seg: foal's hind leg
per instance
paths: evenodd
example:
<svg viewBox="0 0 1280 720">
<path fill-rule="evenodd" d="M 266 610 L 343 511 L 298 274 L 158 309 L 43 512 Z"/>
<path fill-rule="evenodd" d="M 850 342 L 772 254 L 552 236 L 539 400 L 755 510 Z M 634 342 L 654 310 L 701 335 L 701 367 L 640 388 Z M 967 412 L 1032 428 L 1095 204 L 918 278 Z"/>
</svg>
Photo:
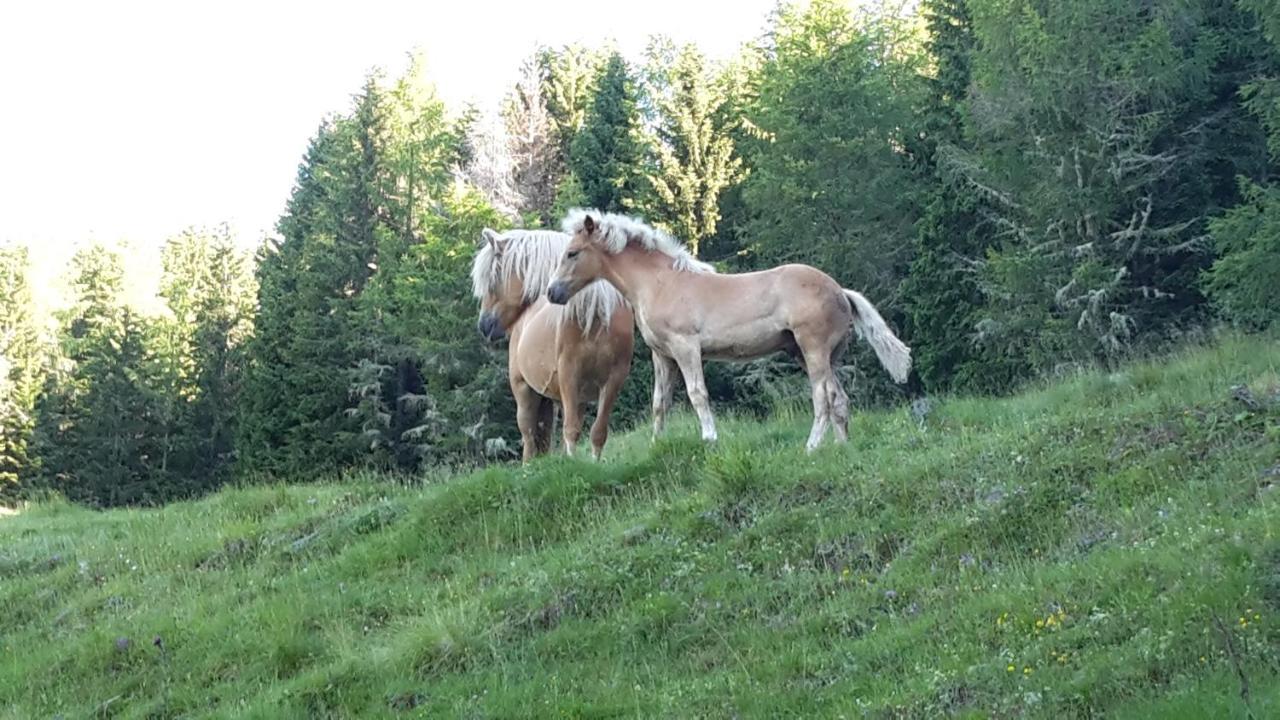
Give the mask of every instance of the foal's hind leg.
<svg viewBox="0 0 1280 720">
<path fill-rule="evenodd" d="M 824 348 L 820 351 L 805 348 L 804 357 L 804 365 L 810 379 L 814 418 L 810 434 L 806 444 L 806 450 L 812 452 L 820 444 L 826 433 L 831 420 L 834 402 L 836 398 L 833 390 L 839 390 L 830 362 L 830 351 Z"/>
<path fill-rule="evenodd" d="M 848 439 L 848 423 L 850 414 L 848 397 L 841 384 L 838 375 L 834 372 L 834 368 L 839 366 L 847 343 L 847 339 L 840 342 L 830 355 L 832 371 L 828 391 L 828 406 L 830 419 L 837 443 L 845 443 Z"/>
<path fill-rule="evenodd" d="M 806 444 L 806 450 L 811 452 L 818 447 L 826 433 L 829 422 L 829 407 L 827 385 L 825 378 L 815 376 L 811 371 L 810 377 L 814 419 L 810 434 Z"/>
<path fill-rule="evenodd" d="M 673 359 L 659 354 L 653 350 L 652 355 L 654 371 L 654 385 L 652 411 L 653 417 L 653 438 L 656 439 L 662 432 L 665 426 L 665 417 L 672 403 L 676 374 L 679 368 Z"/>
</svg>

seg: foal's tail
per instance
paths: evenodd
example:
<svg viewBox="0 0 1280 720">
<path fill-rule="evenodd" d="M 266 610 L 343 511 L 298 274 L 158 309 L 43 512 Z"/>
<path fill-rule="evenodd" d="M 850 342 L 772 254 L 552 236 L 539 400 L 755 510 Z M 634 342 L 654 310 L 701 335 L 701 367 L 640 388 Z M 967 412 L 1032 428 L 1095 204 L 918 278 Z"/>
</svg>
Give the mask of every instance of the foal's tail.
<svg viewBox="0 0 1280 720">
<path fill-rule="evenodd" d="M 842 289 L 854 310 L 854 329 L 874 350 L 882 365 L 897 383 L 903 383 L 907 381 L 911 366 L 910 348 L 900 341 L 889 328 L 874 306 L 860 293 L 847 289 Z"/>
</svg>

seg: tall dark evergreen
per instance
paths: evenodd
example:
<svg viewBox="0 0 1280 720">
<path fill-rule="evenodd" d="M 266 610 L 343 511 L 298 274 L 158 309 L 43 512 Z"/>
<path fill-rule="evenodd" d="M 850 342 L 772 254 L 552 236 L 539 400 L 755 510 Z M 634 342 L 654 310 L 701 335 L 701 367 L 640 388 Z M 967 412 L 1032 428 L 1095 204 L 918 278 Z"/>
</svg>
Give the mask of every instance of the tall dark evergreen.
<svg viewBox="0 0 1280 720">
<path fill-rule="evenodd" d="M 259 256 L 258 322 L 249 353 L 238 453 L 241 471 L 293 476 L 309 475 L 317 468 L 336 468 L 354 463 L 361 451 L 357 428 L 346 418 L 348 370 L 358 362 L 359 333 L 353 319 L 355 299 L 376 267 L 380 204 L 375 194 L 380 187 L 378 144 L 383 126 L 379 106 L 381 91 L 372 77 L 356 100 L 352 117 L 328 121 L 311 144 L 279 228 L 280 240 L 265 247 Z"/>
<path fill-rule="evenodd" d="M 26 248 L 13 246 L 0 248 L 0 502 L 16 499 L 24 481 L 30 481 L 34 468 L 29 446 L 33 425 L 33 412 L 41 377 L 42 355 L 34 317 L 31 290 L 28 279 L 29 266 Z"/>
<path fill-rule="evenodd" d="M 1262 0 L 1244 0 L 1239 4 L 1253 15 L 1269 43 L 1270 50 L 1262 54 L 1252 79 L 1240 88 L 1245 107 L 1262 125 L 1266 132 L 1271 161 L 1258 175 L 1242 174 L 1238 180 L 1243 202 L 1210 221 L 1210 234 L 1219 257 L 1206 274 L 1204 285 L 1214 303 L 1228 321 L 1246 327 L 1258 328 L 1280 324 L 1280 5 Z"/>
<path fill-rule="evenodd" d="M 910 146 L 916 159 L 923 212 L 916 230 L 914 256 L 902 292 L 909 320 L 909 339 L 914 348 L 915 367 L 929 391 L 963 389 L 991 391 L 1009 387 L 1010 380 L 1026 370 L 991 346 L 979 343 L 976 327 L 984 301 L 975 269 L 984 256 L 994 230 L 981 206 L 982 196 L 957 181 L 950 163 L 958 149 L 967 148 L 964 128 L 976 41 L 967 0 L 927 0 L 922 6 L 929 34 L 928 49 L 935 63 L 934 75 L 927 79 L 928 91 L 919 115 L 921 128 Z"/>
<path fill-rule="evenodd" d="M 173 480 L 161 409 L 162 399 L 156 391 L 157 364 L 146 343 L 150 327 L 122 302 L 123 274 L 120 257 L 97 245 L 78 253 L 72 261 L 74 304 L 60 315 L 59 354 L 37 406 L 37 420 L 34 445 L 41 461 L 38 485 L 61 492 L 70 500 L 97 506 L 108 506 L 158 503 L 175 495 L 169 489 Z"/>
<path fill-rule="evenodd" d="M 254 291 L 250 257 L 239 249 L 226 226 L 203 231 L 189 230 L 169 240 L 164 248 L 161 292 L 171 315 L 160 327 L 167 351 L 160 359 L 167 368 L 167 399 L 178 406 L 171 413 L 169 435 L 179 455 L 171 463 L 181 475 L 184 492 L 194 493 L 212 489 L 229 478 L 233 463 L 237 415 L 244 365 L 244 343 L 251 329 Z"/>
<path fill-rule="evenodd" d="M 615 52 L 606 62 L 581 129 L 572 142 L 569 165 L 580 188 L 583 202 L 588 206 L 605 211 L 623 211 L 630 207 L 641 192 L 644 147 L 640 139 L 636 87 L 625 60 Z"/>
</svg>

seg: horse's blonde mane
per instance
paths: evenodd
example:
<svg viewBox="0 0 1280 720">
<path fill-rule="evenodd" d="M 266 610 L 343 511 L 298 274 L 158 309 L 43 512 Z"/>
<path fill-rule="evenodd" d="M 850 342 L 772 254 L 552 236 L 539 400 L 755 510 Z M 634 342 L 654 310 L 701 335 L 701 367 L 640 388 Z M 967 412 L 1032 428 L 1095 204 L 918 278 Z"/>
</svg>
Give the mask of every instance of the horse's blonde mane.
<svg viewBox="0 0 1280 720">
<path fill-rule="evenodd" d="M 496 252 L 493 243 L 485 242 L 475 255 L 471 271 L 473 294 L 478 300 L 493 289 L 515 278 L 520 280 L 523 286 L 523 299 L 531 303 L 543 294 L 550 282 L 571 237 L 555 231 L 514 229 L 501 234 L 502 253 Z M 575 295 L 566 307 L 570 317 L 585 331 L 590 331 L 598 319 L 604 326 L 609 326 L 614 310 L 625 302 L 620 293 L 608 282 L 596 281 Z"/>
<path fill-rule="evenodd" d="M 680 241 L 637 218 L 613 213 L 604 213 L 594 210 L 577 208 L 570 211 L 563 221 L 563 230 L 572 236 L 583 229 L 585 220 L 589 215 L 598 226 L 594 236 L 609 254 L 619 254 L 631 241 L 647 250 L 660 252 L 673 259 L 674 270 L 695 273 L 714 273 L 715 269 L 710 265 L 696 259 Z"/>
</svg>

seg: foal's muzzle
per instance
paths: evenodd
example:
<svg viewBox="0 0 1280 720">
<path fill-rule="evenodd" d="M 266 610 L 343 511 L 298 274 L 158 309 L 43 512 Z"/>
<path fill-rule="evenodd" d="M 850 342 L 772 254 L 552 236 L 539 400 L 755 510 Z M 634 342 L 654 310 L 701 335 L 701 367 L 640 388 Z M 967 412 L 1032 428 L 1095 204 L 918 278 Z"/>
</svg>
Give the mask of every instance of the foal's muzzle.
<svg viewBox="0 0 1280 720">
<path fill-rule="evenodd" d="M 570 297 L 570 294 L 567 282 L 562 280 L 552 283 L 547 290 L 547 298 L 551 303 L 559 305 L 566 305 Z"/>
<path fill-rule="evenodd" d="M 489 312 L 485 312 L 481 316 L 478 322 L 478 329 L 481 335 L 488 340 L 493 341 L 499 340 L 504 336 L 505 332 L 501 325 L 496 314 Z"/>
</svg>

